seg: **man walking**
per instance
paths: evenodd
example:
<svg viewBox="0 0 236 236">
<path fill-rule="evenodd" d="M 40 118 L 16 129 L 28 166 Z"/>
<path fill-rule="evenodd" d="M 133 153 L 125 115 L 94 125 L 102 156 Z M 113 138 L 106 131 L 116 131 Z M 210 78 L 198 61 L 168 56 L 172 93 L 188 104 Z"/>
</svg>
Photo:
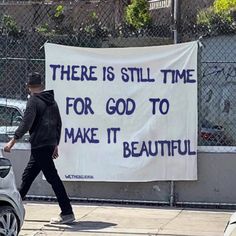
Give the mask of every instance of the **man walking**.
<svg viewBox="0 0 236 236">
<path fill-rule="evenodd" d="M 36 72 L 29 74 L 27 86 L 31 94 L 27 104 L 23 119 L 19 126 L 15 132 L 14 138 L 9 141 L 4 148 L 4 152 L 9 152 L 19 138 L 29 131 L 30 135 L 31 151 L 30 159 L 23 173 L 21 186 L 19 190 L 22 199 L 24 199 L 31 185 L 40 172 L 42 171 L 46 179 L 51 185 L 57 198 L 61 211 L 59 217 L 51 220 L 51 223 L 57 224 L 60 223 L 72 223 L 75 219 L 71 205 L 63 184 L 56 170 L 53 160 L 58 157 L 58 146 L 61 134 L 61 119 L 58 107 L 56 102 L 54 99 L 54 95 L 53 90 L 48 91 L 44 91 L 40 74 Z"/>
</svg>

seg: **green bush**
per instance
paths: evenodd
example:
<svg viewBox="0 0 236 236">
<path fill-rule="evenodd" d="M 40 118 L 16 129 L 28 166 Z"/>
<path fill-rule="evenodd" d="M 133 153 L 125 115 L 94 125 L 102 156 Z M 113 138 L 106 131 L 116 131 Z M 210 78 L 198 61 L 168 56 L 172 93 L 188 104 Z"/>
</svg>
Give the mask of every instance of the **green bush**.
<svg viewBox="0 0 236 236">
<path fill-rule="evenodd" d="M 200 11 L 197 16 L 197 25 L 205 31 L 209 33 L 228 34 L 236 31 L 235 22 L 234 23 L 235 20 L 233 15 L 235 10 L 236 10 L 236 0 L 215 0 L 212 7 L 207 8 Z"/>
<path fill-rule="evenodd" d="M 229 11 L 234 8 L 236 8 L 236 0 L 215 0 L 214 5 L 213 3 L 215 13 L 220 13 L 224 12 L 223 13 L 227 11 Z"/>
<path fill-rule="evenodd" d="M 45 34 L 50 34 L 51 32 L 51 30 L 48 24 L 49 23 L 46 23 L 40 26 L 41 27 L 36 27 L 36 32 L 42 33 Z"/>
<path fill-rule="evenodd" d="M 214 14 L 214 10 L 213 7 L 209 7 L 211 8 L 207 8 L 200 11 L 197 16 L 197 23 L 198 25 L 201 24 L 208 26 L 210 26 L 211 22 L 211 20 L 213 17 L 215 13 Z"/>
<path fill-rule="evenodd" d="M 4 31 L 8 34 L 13 36 L 17 36 L 20 31 L 15 20 L 14 20 L 12 16 L 8 15 L 3 15 L 2 20 L 2 25 L 1 23 L 2 27 L 3 31 Z"/>
<path fill-rule="evenodd" d="M 61 5 L 55 6 L 49 14 L 49 21 L 43 24 L 36 27 L 36 32 L 38 32 L 47 36 L 52 36 L 56 34 L 63 34 L 69 32 L 70 28 L 69 30 L 68 26 L 65 27 L 63 24 L 63 21 L 65 17 L 64 12 L 64 6 Z"/>
<path fill-rule="evenodd" d="M 150 24 L 151 20 L 149 9 L 148 1 L 144 0 L 132 0 L 131 4 L 125 9 L 125 19 L 127 23 L 136 29 L 141 29 Z"/>
</svg>

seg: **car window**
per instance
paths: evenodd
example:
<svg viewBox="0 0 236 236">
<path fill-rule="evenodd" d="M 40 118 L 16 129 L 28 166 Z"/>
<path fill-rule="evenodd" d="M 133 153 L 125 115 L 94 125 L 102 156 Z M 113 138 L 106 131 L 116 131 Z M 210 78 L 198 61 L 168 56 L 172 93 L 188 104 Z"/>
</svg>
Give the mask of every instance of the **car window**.
<svg viewBox="0 0 236 236">
<path fill-rule="evenodd" d="M 20 122 L 22 118 L 22 116 L 18 110 L 14 108 L 10 107 L 2 106 L 0 106 L 0 126 L 15 126 L 19 125 Z"/>
</svg>

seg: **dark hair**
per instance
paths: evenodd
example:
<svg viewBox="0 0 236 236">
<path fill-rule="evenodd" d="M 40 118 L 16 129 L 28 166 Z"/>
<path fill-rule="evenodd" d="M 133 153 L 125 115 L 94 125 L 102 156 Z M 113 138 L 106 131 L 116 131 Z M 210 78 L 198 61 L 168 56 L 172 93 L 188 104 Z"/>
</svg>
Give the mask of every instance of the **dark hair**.
<svg viewBox="0 0 236 236">
<path fill-rule="evenodd" d="M 33 72 L 28 75 L 28 80 L 27 85 L 30 86 L 35 86 L 42 85 L 42 81 L 40 73 L 36 72 Z"/>
</svg>

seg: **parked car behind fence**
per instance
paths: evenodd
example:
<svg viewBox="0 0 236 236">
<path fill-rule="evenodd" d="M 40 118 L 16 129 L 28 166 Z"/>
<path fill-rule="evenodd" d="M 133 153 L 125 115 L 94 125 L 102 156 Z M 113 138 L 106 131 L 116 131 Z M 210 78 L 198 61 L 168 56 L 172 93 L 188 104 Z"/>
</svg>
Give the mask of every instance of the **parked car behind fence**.
<svg viewBox="0 0 236 236">
<path fill-rule="evenodd" d="M 22 120 L 26 105 L 26 101 L 14 99 L 0 98 L 0 142 L 8 142 L 13 136 L 16 129 Z M 29 135 L 27 134 L 19 141 L 22 142 L 28 142 L 29 140 Z"/>
</svg>

